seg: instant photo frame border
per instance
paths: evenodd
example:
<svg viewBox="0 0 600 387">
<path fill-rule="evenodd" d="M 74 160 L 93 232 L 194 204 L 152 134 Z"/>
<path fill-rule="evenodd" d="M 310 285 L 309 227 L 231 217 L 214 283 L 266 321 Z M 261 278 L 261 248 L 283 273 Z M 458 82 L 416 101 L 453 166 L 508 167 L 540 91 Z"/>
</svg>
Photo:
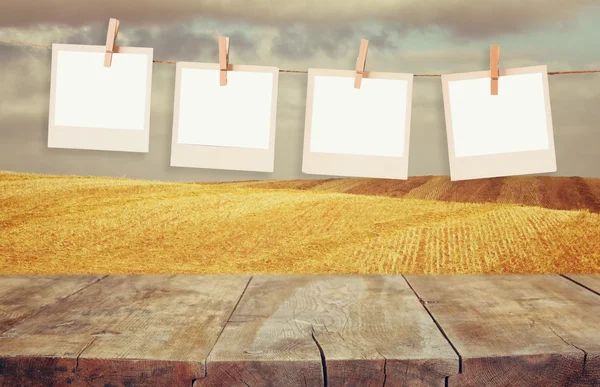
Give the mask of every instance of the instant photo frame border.
<svg viewBox="0 0 600 387">
<path fill-rule="evenodd" d="M 58 52 L 63 51 L 71 51 L 93 53 L 106 53 L 106 47 L 102 45 L 86 45 L 52 44 L 52 53 L 51 82 L 48 131 L 48 147 L 53 148 L 132 152 L 145 153 L 149 152 L 149 136 L 151 105 L 153 54 L 153 48 L 127 47 L 117 47 L 114 53 L 147 55 L 148 66 L 146 90 L 145 121 L 143 130 L 132 130 L 103 128 L 60 126 L 55 125 L 56 89 L 56 77 L 58 61 Z M 105 114 L 112 114 L 109 110 Z M 104 64 L 103 60 L 99 63 Z"/>
<path fill-rule="evenodd" d="M 273 81 L 271 119 L 268 149 L 264 149 L 188 144 L 182 144 L 178 143 L 181 84 L 181 69 L 196 69 L 215 70 L 216 81 L 219 81 L 220 63 L 176 62 L 176 73 L 173 124 L 170 166 L 175 167 L 182 167 L 261 172 L 274 172 L 275 139 L 278 93 L 278 83 L 279 69 L 275 67 L 246 65 L 227 65 L 227 71 L 264 72 L 273 74 Z"/>
<path fill-rule="evenodd" d="M 398 179 L 406 180 L 408 176 L 409 148 L 413 85 L 414 74 L 375 72 L 364 72 L 363 79 L 373 79 L 404 80 L 408 82 L 407 89 L 406 120 L 404 144 L 404 152 L 402 157 L 363 155 L 339 154 L 311 152 L 310 147 L 311 142 L 312 116 L 314 97 L 314 81 L 316 76 L 347 77 L 353 84 L 357 71 L 350 70 L 315 69 L 310 68 L 308 74 L 307 94 L 305 120 L 304 142 L 302 168 L 302 172 L 306 174 L 341 176 Z"/>
<path fill-rule="evenodd" d="M 528 67 L 504 69 L 499 70 L 499 77 L 515 75 L 541 73 L 545 102 L 548 139 L 548 149 L 542 150 L 515 152 L 487 155 L 455 157 L 454 141 L 451 114 L 448 82 L 453 81 L 467 80 L 485 78 L 490 78 L 490 71 L 484 71 L 441 75 L 449 156 L 451 181 L 508 176 L 557 172 L 553 129 L 548 80 L 547 65 Z M 490 120 L 495 119 L 490 116 Z"/>
</svg>

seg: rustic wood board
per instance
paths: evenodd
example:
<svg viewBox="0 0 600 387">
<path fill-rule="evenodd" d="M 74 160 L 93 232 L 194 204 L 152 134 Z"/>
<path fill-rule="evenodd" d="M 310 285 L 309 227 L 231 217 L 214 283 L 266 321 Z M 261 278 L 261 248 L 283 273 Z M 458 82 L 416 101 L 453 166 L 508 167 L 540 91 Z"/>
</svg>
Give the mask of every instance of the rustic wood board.
<svg viewBox="0 0 600 387">
<path fill-rule="evenodd" d="M 600 295 L 596 293 L 598 276 L 508 276 L 406 276 L 421 302 L 401 276 L 257 276 L 249 282 L 249 276 L 127 276 L 91 277 L 0 277 L 0 324 L 7 326 L 0 336 L 0 385 L 23 386 L 69 385 L 74 386 L 190 386 L 195 379 L 194 386 L 323 386 L 326 373 L 328 386 L 427 386 L 444 385 L 444 377 L 448 375 L 448 385 L 473 386 L 587 386 L 600 385 Z M 445 333 L 461 357 L 459 374 L 459 358 L 439 329 Z"/>
<path fill-rule="evenodd" d="M 527 275 L 495 276 L 439 276 L 406 276 L 407 280 L 455 347 L 462 360 L 461 374 L 449 377 L 449 386 L 545 386 L 600 385 L 600 323 L 600 297 L 584 288 L 560 276 Z"/>
<path fill-rule="evenodd" d="M 458 374 L 458 357 L 401 276 L 260 276 L 253 279 L 207 360 L 207 377 L 196 381 L 195 386 L 366 386 L 370 385 L 405 386 L 444 386 L 445 376 Z"/>
<path fill-rule="evenodd" d="M 102 278 L 102 276 L 0 276 L 0 333 L 4 332 L 16 324 L 42 309 L 59 301 L 86 287 Z"/>
<path fill-rule="evenodd" d="M 0 336 L 0 385 L 72 385 L 100 386 L 111 385 L 191 386 L 194 379 L 205 376 L 205 360 L 249 281 L 249 276 L 177 276 L 109 276 L 20 323 Z"/>
<path fill-rule="evenodd" d="M 586 288 L 600 295 L 600 274 L 591 274 L 587 275 L 566 275 L 566 277 Z"/>
</svg>

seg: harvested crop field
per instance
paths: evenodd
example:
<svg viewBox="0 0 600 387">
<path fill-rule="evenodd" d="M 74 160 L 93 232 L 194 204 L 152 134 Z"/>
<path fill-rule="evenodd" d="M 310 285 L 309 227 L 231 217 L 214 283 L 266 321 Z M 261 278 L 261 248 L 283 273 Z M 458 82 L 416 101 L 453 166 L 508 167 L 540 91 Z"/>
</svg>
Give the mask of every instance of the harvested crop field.
<svg viewBox="0 0 600 387">
<path fill-rule="evenodd" d="M 405 181 L 365 179 L 344 179 L 213 183 L 171 183 L 110 178 L 36 175 L 1 172 L 0 179 L 0 274 L 235 273 L 295 273 L 299 274 L 342 273 L 382 274 L 453 273 L 600 273 L 600 179 L 549 177 L 515 177 L 452 182 L 446 177 L 412 177 Z"/>
</svg>

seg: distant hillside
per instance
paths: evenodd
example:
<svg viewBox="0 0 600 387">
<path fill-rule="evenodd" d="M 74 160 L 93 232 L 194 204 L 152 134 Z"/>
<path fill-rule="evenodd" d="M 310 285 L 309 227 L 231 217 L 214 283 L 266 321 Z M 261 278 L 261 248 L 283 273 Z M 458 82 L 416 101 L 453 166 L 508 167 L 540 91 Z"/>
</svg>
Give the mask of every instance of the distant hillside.
<svg viewBox="0 0 600 387">
<path fill-rule="evenodd" d="M 505 177 L 452 182 L 447 176 L 423 176 L 421 177 L 412 177 L 405 181 L 376 179 L 353 178 L 339 179 L 244 182 L 236 183 L 240 186 L 275 189 L 289 189 L 312 190 L 393 197 L 399 197 L 475 203 L 490 202 L 529 205 L 562 210 L 586 209 L 600 214 L 600 178 L 528 176 Z"/>
<path fill-rule="evenodd" d="M 453 183 L 442 177 L 411 178 L 407 181 L 356 179 L 336 179 L 321 181 L 257 182 L 209 184 L 169 183 L 106 178 L 69 177 L 0 173 L 0 274 L 153 273 L 541 273 L 600 272 L 600 214 L 596 214 L 600 195 L 598 179 L 562 178 L 512 178 Z M 472 201 L 518 202 L 526 205 L 498 203 L 476 204 Z M 554 210 L 549 208 L 586 208 L 577 211 Z"/>
</svg>

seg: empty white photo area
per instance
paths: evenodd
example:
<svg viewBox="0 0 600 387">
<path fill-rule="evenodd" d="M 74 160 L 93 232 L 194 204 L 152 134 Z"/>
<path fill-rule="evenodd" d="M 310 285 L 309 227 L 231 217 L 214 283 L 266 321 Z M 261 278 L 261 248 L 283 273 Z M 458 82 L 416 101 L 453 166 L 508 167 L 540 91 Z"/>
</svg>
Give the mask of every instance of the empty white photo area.
<svg viewBox="0 0 600 387">
<path fill-rule="evenodd" d="M 490 95 L 490 71 L 446 75 L 442 75 L 442 80 L 448 143 L 451 180 L 459 180 L 555 172 L 557 171 L 547 71 L 546 65 L 501 70 L 498 82 L 498 95 Z"/>
<path fill-rule="evenodd" d="M 118 52 L 113 54 L 111 67 L 104 67 L 105 46 L 52 44 L 51 89 L 49 115 L 48 147 L 53 148 L 87 149 L 94 150 L 137 152 L 149 152 L 149 130 L 151 95 L 153 48 L 118 47 Z"/>
<path fill-rule="evenodd" d="M 366 72 L 363 76 L 360 89 L 354 88 L 355 71 L 316 69 L 308 69 L 307 99 L 302 172 L 309 174 L 399 179 L 407 179 L 413 78 L 412 74 Z"/>
<path fill-rule="evenodd" d="M 267 172 L 274 172 L 274 153 L 279 69 L 274 67 L 235 65 L 229 65 L 227 76 L 227 85 L 221 87 L 219 64 L 178 62 L 176 68 L 176 79 L 171 160 L 171 166 L 216 169 Z"/>
</svg>

